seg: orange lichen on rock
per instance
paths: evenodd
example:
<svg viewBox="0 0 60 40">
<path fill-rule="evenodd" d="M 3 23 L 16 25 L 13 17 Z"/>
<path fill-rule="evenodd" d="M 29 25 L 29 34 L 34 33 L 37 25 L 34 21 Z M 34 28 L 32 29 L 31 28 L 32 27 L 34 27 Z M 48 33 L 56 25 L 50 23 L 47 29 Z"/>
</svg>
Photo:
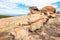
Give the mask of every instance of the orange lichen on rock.
<svg viewBox="0 0 60 40">
<path fill-rule="evenodd" d="M 56 8 L 52 6 L 46 6 L 42 8 L 42 11 L 45 12 L 51 12 L 55 13 L 56 12 Z"/>
</svg>

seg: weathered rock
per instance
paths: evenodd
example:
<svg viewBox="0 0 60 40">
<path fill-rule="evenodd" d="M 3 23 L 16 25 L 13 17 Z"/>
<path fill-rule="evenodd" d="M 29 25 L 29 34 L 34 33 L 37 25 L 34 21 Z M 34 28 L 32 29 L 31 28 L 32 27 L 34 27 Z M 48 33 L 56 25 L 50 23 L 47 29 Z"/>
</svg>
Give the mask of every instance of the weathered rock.
<svg viewBox="0 0 60 40">
<path fill-rule="evenodd" d="M 46 19 L 42 18 L 42 19 L 36 21 L 29 26 L 31 26 L 30 30 L 31 28 L 31 31 L 33 31 L 37 29 L 40 29 L 43 25 L 45 21 L 46 23 Z"/>
<path fill-rule="evenodd" d="M 0 32 L 0 40 L 14 40 L 14 35 L 10 34 L 12 33 L 6 32 Z"/>
<path fill-rule="evenodd" d="M 56 17 L 56 12 L 55 14 L 51 12 L 46 12 L 44 13 L 48 18 L 52 18 Z"/>
<path fill-rule="evenodd" d="M 31 6 L 30 8 L 29 6 L 30 12 L 28 15 L 35 14 L 40 14 L 40 10 L 35 6 Z"/>
<path fill-rule="evenodd" d="M 60 40 L 60 37 L 51 37 L 51 39 L 49 40 Z"/>
<path fill-rule="evenodd" d="M 38 20 L 43 18 L 47 18 L 47 15 L 46 17 L 43 13 L 41 14 L 35 14 L 31 15 L 33 14 L 29 15 L 29 21 L 30 23 Z"/>
<path fill-rule="evenodd" d="M 51 12 L 55 13 L 56 11 L 56 9 L 52 6 L 46 6 L 42 8 L 42 11 L 45 12 Z"/>
<path fill-rule="evenodd" d="M 56 9 L 54 7 L 50 6 L 47 6 L 43 8 L 42 7 L 42 12 L 40 12 L 41 10 L 40 10 L 36 7 L 30 7 L 30 13 L 28 15 L 22 16 L 13 17 L 5 18 L 0 19 L 0 40 L 60 40 L 60 14 L 56 14 L 55 11 L 56 13 Z"/>
<path fill-rule="evenodd" d="M 60 23 L 60 18 L 56 18 L 58 17 L 49 19 L 45 25 L 45 31 L 44 29 L 45 34 L 45 38 L 47 36 L 49 37 L 49 40 L 51 36 L 58 37 L 60 37 L 60 25 L 59 27 Z M 58 38 L 55 40 L 60 40 Z M 43 33 L 42 35 L 44 36 Z M 44 28 L 44 27 L 43 26 L 43 28 Z M 54 37 L 54 39 L 55 39 L 55 38 Z M 47 34 L 47 35 L 46 35 L 46 34 Z"/>
<path fill-rule="evenodd" d="M 39 10 L 36 6 L 32 6 L 30 7 L 29 8 L 31 13 L 34 14 L 36 12 L 34 11 L 39 11 Z"/>
</svg>

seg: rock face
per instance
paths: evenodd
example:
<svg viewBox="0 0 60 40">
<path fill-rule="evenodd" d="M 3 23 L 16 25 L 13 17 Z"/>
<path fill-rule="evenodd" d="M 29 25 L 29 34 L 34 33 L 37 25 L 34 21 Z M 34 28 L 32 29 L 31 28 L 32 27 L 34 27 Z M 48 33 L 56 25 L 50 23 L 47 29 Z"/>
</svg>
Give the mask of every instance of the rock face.
<svg viewBox="0 0 60 40">
<path fill-rule="evenodd" d="M 30 7 L 29 10 L 30 8 L 30 13 L 24 16 L 18 16 L 14 17 L 4 18 L 0 19 L 0 40 L 60 40 L 60 14 L 58 14 L 56 13 L 56 9 L 55 8 L 50 6 L 45 6 L 47 7 L 42 8 L 42 11 L 40 10 L 36 7 Z M 46 10 L 44 13 L 45 8 Z"/>
</svg>

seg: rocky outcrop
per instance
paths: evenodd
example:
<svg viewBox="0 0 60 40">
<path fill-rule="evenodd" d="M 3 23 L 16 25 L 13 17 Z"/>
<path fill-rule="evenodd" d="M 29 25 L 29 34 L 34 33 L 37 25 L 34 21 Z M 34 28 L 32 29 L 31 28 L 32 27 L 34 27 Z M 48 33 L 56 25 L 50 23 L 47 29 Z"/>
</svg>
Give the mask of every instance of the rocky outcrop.
<svg viewBox="0 0 60 40">
<path fill-rule="evenodd" d="M 36 7 L 30 7 L 29 10 L 30 8 L 30 13 L 24 16 L 18 16 L 14 17 L 4 18 L 0 19 L 0 40 L 60 40 L 60 15 L 58 14 L 56 14 L 56 9 L 55 8 L 50 6 L 45 6 L 47 7 L 42 8 L 42 10 L 40 10 Z M 44 13 L 45 8 L 46 10 Z"/>
</svg>

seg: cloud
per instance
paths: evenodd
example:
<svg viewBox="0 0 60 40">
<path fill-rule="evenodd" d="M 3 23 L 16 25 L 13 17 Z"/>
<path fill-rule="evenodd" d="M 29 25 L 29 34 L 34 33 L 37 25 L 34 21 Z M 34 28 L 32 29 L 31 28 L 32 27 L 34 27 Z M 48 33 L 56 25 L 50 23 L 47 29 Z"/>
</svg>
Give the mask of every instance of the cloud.
<svg viewBox="0 0 60 40">
<path fill-rule="evenodd" d="M 17 10 L 19 9 L 0 9 L 0 13 L 2 13 L 0 15 L 10 15 L 13 14 L 11 15 L 15 14 L 13 15 L 20 14 L 27 14 L 28 10 L 21 9 Z"/>
<path fill-rule="evenodd" d="M 19 4 L 15 3 L 2 1 L 1 3 L 0 1 L 0 15 L 14 15 L 18 14 L 16 15 L 21 14 L 27 14 L 28 12 L 28 10 L 20 7 L 21 6 L 18 7 Z M 21 3 L 21 5 L 22 5 L 22 4 Z"/>
<path fill-rule="evenodd" d="M 29 12 L 28 7 L 31 6 L 36 6 L 40 9 L 45 6 L 47 5 L 51 5 L 52 6 L 57 7 L 57 6 L 50 4 L 53 3 L 60 1 L 60 0 L 53 0 L 55 1 L 51 0 L 0 0 L 0 14 L 2 15 L 7 14 L 5 15 L 10 14 L 8 15 L 13 14 L 27 14 Z"/>
<path fill-rule="evenodd" d="M 8 1 L 8 2 L 19 3 L 30 6 L 37 6 L 39 8 L 43 7 L 47 5 L 52 5 L 50 4 L 56 2 L 60 1 L 60 0 L 53 0 L 55 1 L 51 0 L 16 0 L 18 1 L 14 0 L 12 0 Z M 13 1 L 14 1 L 15 2 L 13 2 Z M 54 6 L 54 5 L 53 4 L 53 6 Z"/>
</svg>

